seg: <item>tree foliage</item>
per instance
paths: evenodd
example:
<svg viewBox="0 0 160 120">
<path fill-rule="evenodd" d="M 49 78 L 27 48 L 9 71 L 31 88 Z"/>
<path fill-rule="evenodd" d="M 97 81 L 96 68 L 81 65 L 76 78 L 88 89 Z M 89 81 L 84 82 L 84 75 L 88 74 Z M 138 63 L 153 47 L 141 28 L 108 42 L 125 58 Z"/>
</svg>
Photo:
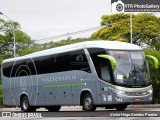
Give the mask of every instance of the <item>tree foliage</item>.
<svg viewBox="0 0 160 120">
<path fill-rule="evenodd" d="M 140 45 L 140 44 L 144 43 L 151 46 L 152 47 L 156 48 L 158 51 L 160 48 L 160 18 L 157 17 L 152 14 L 140 13 L 142 14 L 133 15 L 132 18 L 132 24 L 133 34 L 132 32 L 133 38 L 133 43 L 136 44 Z M 109 26 L 101 29 L 92 34 L 92 39 L 103 39 L 121 41 L 126 42 L 130 42 L 130 15 L 128 14 L 115 14 L 113 15 L 106 15 L 102 16 L 102 18 L 101 25 L 112 24 L 112 26 Z"/>
<path fill-rule="evenodd" d="M 160 84 L 160 73 L 159 75 L 160 71 L 160 63 L 159 64 L 159 68 L 157 69 L 154 68 L 153 61 L 148 61 L 150 66 L 150 72 L 152 81 L 153 89 L 153 103 L 160 103 L 160 98 L 159 100 L 160 96 L 160 91 L 159 93 L 160 90 L 160 86 L 159 88 Z M 156 57 L 159 61 L 160 62 L 160 52 L 156 50 L 146 49 L 144 51 L 146 55 L 151 55 Z"/>
<path fill-rule="evenodd" d="M 19 55 L 19 51 L 20 51 L 28 46 L 31 42 L 31 40 L 29 36 L 20 29 L 20 24 L 17 22 L 11 21 L 13 22 L 9 21 L 5 21 L 2 19 L 0 19 L 0 48 L 1 52 L 0 50 L 1 57 L 7 58 L 12 57 L 13 57 L 13 51 L 14 41 L 13 36 L 14 38 L 13 34 L 14 36 L 13 32 L 15 33 L 16 51 L 17 56 Z M 14 25 L 14 30 L 13 28 Z"/>
</svg>

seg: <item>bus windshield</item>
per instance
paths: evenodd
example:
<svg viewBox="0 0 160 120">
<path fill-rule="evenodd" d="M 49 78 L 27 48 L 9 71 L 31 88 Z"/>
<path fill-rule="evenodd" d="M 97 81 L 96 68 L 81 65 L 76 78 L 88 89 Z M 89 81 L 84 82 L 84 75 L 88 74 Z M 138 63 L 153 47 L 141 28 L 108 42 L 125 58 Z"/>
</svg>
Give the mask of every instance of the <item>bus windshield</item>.
<svg viewBox="0 0 160 120">
<path fill-rule="evenodd" d="M 109 51 L 109 54 L 115 58 L 117 62 L 117 67 L 115 71 L 114 70 L 115 79 L 115 83 L 124 86 L 128 86 L 137 87 L 146 86 L 150 84 L 151 84 L 151 78 L 150 80 L 148 65 L 145 59 L 143 51 Z"/>
</svg>

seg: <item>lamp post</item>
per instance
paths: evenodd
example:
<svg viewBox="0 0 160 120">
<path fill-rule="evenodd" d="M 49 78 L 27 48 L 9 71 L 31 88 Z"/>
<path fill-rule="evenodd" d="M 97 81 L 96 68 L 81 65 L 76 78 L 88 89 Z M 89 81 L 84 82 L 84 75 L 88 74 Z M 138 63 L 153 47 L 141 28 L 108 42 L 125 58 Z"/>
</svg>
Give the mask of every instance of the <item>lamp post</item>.
<svg viewBox="0 0 160 120">
<path fill-rule="evenodd" d="M 132 13 L 130 13 L 130 43 L 132 44 L 133 43 L 132 36 L 133 32 L 132 29 Z"/>
<path fill-rule="evenodd" d="M 15 30 L 13 22 L 10 18 L 1 12 L 0 11 L 0 15 L 2 15 L 9 19 L 10 23 L 11 21 L 12 29 L 13 34 L 12 32 L 13 35 L 13 39 L 14 41 L 13 42 L 14 46 L 13 47 L 14 57 L 16 57 L 16 53 L 15 49 L 16 51 L 15 40 Z"/>
</svg>

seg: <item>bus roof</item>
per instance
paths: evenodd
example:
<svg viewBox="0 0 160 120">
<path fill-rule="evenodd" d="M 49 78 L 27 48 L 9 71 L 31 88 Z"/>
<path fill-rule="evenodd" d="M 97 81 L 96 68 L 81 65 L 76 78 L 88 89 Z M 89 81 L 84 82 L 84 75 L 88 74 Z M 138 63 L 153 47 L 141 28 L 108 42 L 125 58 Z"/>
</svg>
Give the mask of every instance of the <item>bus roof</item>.
<svg viewBox="0 0 160 120">
<path fill-rule="evenodd" d="M 37 57 L 42 56 L 53 54 L 56 54 L 66 52 L 72 51 L 80 49 L 89 48 L 104 48 L 110 50 L 142 50 L 142 48 L 136 45 L 124 42 L 112 41 L 96 40 L 98 41 L 88 41 L 72 44 L 59 47 L 49 49 L 40 51 L 38 52 L 32 53 L 24 56 L 8 59 L 4 60 L 3 63 L 6 62 L 16 61 L 19 60 L 24 59 Z"/>
</svg>

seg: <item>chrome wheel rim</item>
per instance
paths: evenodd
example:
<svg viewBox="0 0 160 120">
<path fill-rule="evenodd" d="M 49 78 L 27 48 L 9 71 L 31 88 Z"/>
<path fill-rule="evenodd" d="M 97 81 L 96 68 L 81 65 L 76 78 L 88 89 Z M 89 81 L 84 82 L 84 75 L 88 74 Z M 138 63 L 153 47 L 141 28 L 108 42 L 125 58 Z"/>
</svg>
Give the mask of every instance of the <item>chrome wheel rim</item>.
<svg viewBox="0 0 160 120">
<path fill-rule="evenodd" d="M 28 107 L 28 102 L 25 98 L 23 101 L 23 108 L 25 111 Z"/>
<path fill-rule="evenodd" d="M 85 106 L 87 109 L 91 107 L 92 103 L 92 101 L 90 97 L 88 98 L 86 98 L 85 101 Z"/>
</svg>

